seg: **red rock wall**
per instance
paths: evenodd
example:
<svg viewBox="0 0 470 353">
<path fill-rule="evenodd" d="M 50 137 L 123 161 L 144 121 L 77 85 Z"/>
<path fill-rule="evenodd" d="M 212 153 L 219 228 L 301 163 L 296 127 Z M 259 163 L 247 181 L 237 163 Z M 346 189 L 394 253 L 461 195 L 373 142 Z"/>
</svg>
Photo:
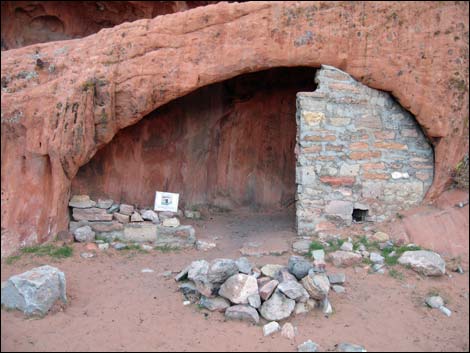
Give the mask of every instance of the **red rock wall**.
<svg viewBox="0 0 470 353">
<path fill-rule="evenodd" d="M 282 66 L 303 66 L 318 67 L 323 63 L 339 68 L 368 86 L 390 92 L 416 119 L 432 142 L 435 150 L 435 176 L 427 200 L 437 197 L 450 182 L 452 171 L 468 149 L 468 51 L 469 3 L 465 2 L 250 2 L 239 4 L 221 3 L 169 15 L 123 24 L 81 39 L 40 44 L 2 52 L 2 90 L 1 94 L 2 124 L 2 256 L 38 235 L 39 239 L 49 239 L 67 227 L 71 181 L 80 167 L 87 163 L 100 147 L 108 143 L 119 130 L 136 123 L 153 110 L 198 88 L 242 74 Z M 23 180 L 37 180 L 34 187 L 25 194 Z M 43 207 L 29 207 L 34 199 Z M 27 214 L 22 223 L 18 219 L 18 214 Z"/>
<path fill-rule="evenodd" d="M 110 197 L 119 202 L 136 203 L 140 206 L 153 206 L 155 190 L 159 190 L 180 193 L 180 204 L 188 206 L 202 204 L 208 204 L 229 208 L 248 206 L 255 208 L 280 208 L 293 203 L 295 191 L 295 134 L 296 92 L 315 89 L 314 76 L 316 71 L 310 68 L 280 68 L 241 76 L 227 81 L 202 88 L 186 96 L 173 101 L 151 113 L 138 123 L 119 132 L 110 143 L 96 153 L 91 161 L 80 169 L 72 184 L 72 194 L 90 194 L 93 198 Z"/>
</svg>

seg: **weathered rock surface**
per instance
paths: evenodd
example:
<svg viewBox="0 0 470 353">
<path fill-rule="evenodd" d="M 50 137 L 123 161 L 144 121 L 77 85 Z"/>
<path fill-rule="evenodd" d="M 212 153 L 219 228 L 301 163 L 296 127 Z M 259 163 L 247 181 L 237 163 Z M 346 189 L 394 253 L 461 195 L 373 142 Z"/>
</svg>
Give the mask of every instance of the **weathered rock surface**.
<svg viewBox="0 0 470 353">
<path fill-rule="evenodd" d="M 249 261 L 246 257 L 241 257 L 237 260 L 236 261 L 236 265 L 238 266 L 239 272 L 246 274 L 251 274 L 252 270 L 252 266 Z"/>
<path fill-rule="evenodd" d="M 10 277 L 7 281 L 2 283 L 1 290 L 1 304 L 8 308 L 21 310 L 27 315 L 45 315 L 56 301 L 60 299 L 63 303 L 67 303 L 65 274 L 56 268 L 46 265 L 31 270 L 15 276 Z"/>
<path fill-rule="evenodd" d="M 265 337 L 268 336 L 269 336 L 281 330 L 280 324 L 275 321 L 273 321 L 263 326 L 263 333 Z"/>
<path fill-rule="evenodd" d="M 157 238 L 153 245 L 158 246 L 168 246 L 174 248 L 193 248 L 196 242 L 196 237 L 194 228 L 190 225 L 184 225 L 177 227 L 167 227 L 156 225 L 157 233 Z"/>
<path fill-rule="evenodd" d="M 180 222 L 178 218 L 174 217 L 172 218 L 167 218 L 163 220 L 162 225 L 165 227 L 174 227 L 174 228 L 179 226 L 180 224 Z"/>
<path fill-rule="evenodd" d="M 153 224 L 149 223 L 142 223 L 128 223 L 124 225 L 124 231 L 122 240 L 132 242 L 152 242 L 156 241 L 157 237 L 157 226 Z"/>
<path fill-rule="evenodd" d="M 265 276 L 272 277 L 270 278 L 275 278 L 280 270 L 286 267 L 282 266 L 283 265 L 268 264 L 266 264 L 268 265 L 264 265 L 261 269 L 261 273 Z"/>
<path fill-rule="evenodd" d="M 359 254 L 338 250 L 340 251 L 336 251 L 329 254 L 329 258 L 334 265 L 334 266 L 339 267 L 347 267 L 361 262 L 363 257 Z"/>
<path fill-rule="evenodd" d="M 275 292 L 270 298 L 262 304 L 260 311 L 261 316 L 267 320 L 272 321 L 277 321 L 282 320 L 287 318 L 291 315 L 294 310 L 295 306 L 295 301 L 286 297 L 281 293 Z"/>
<path fill-rule="evenodd" d="M 409 265 L 414 270 L 427 276 L 440 276 L 445 274 L 445 261 L 436 253 L 430 251 L 421 250 L 417 251 L 406 251 L 397 261 L 402 265 Z"/>
<path fill-rule="evenodd" d="M 93 207 L 91 208 L 82 208 L 84 209 L 77 208 L 73 208 L 73 212 L 72 215 L 74 220 L 79 221 L 111 221 L 113 217 L 111 214 L 109 214 L 103 209 Z"/>
<path fill-rule="evenodd" d="M 194 282 L 188 281 L 189 282 L 185 282 L 180 285 L 179 284 L 179 289 L 183 294 L 186 300 L 190 301 L 191 303 L 195 303 L 199 301 L 201 297 L 201 295 L 196 286 Z"/>
<path fill-rule="evenodd" d="M 84 227 L 77 228 L 73 233 L 76 240 L 76 241 L 81 242 L 90 242 L 94 240 L 95 238 L 95 231 L 94 233 L 90 226 L 82 226 Z"/>
<path fill-rule="evenodd" d="M 282 268 L 284 269 L 279 270 L 275 278 L 279 283 L 282 283 L 286 281 L 295 281 L 297 280 L 295 276 L 289 272 L 290 271 L 286 268 Z"/>
<path fill-rule="evenodd" d="M 345 283 L 346 279 L 346 275 L 343 273 L 334 273 L 336 274 L 331 273 L 327 275 L 329 276 L 328 277 L 330 284 L 341 284 Z"/>
<path fill-rule="evenodd" d="M 193 261 L 189 266 L 187 270 L 188 271 L 187 276 L 189 280 L 193 281 L 198 291 L 202 294 L 207 297 L 213 297 L 213 285 L 209 281 L 207 275 L 209 270 L 209 266 L 210 266 L 208 262 L 204 260 L 199 260 L 197 261 Z"/>
<path fill-rule="evenodd" d="M 323 274 L 310 274 L 303 278 L 301 282 L 304 287 L 310 296 L 314 299 L 318 300 L 322 300 L 326 298 L 329 292 L 330 284 L 327 276 Z"/>
<path fill-rule="evenodd" d="M 140 214 L 139 213 L 134 211 L 130 218 L 131 222 L 142 222 L 144 221 Z"/>
<path fill-rule="evenodd" d="M 291 256 L 289 259 L 288 264 L 288 268 L 289 272 L 293 274 L 299 280 L 303 278 L 308 274 L 309 270 L 313 268 L 313 267 L 305 258 L 298 256 Z"/>
<path fill-rule="evenodd" d="M 228 299 L 235 304 L 248 304 L 248 298 L 252 295 L 258 294 L 258 285 L 256 280 L 254 277 L 243 274 L 235 274 L 229 278 L 220 288 L 219 295 Z"/>
<path fill-rule="evenodd" d="M 80 208 L 90 208 L 95 206 L 96 202 L 91 200 L 89 196 L 87 195 L 74 195 L 71 199 L 69 203 L 70 208 L 71 207 Z"/>
<path fill-rule="evenodd" d="M 249 305 L 256 309 L 260 308 L 261 304 L 261 299 L 260 295 L 256 294 L 254 294 L 248 297 L 248 301 Z"/>
<path fill-rule="evenodd" d="M 209 282 L 215 284 L 221 284 L 225 282 L 228 278 L 238 273 L 238 267 L 235 261 L 230 259 L 215 259 L 210 263 L 207 276 Z"/>
<path fill-rule="evenodd" d="M 151 210 L 146 210 L 141 213 L 143 219 L 146 220 L 151 221 L 154 223 L 159 223 L 159 218 L 157 213 Z"/>
<path fill-rule="evenodd" d="M 439 296 L 429 296 L 431 297 L 427 297 L 425 301 L 428 306 L 432 308 L 439 308 L 444 305 L 444 300 Z"/>
<path fill-rule="evenodd" d="M 264 300 L 268 300 L 272 294 L 275 290 L 279 283 L 277 280 L 270 280 L 259 287 L 259 291 L 260 297 Z"/>
<path fill-rule="evenodd" d="M 225 312 L 225 318 L 232 320 L 238 320 L 247 321 L 256 324 L 259 322 L 259 315 L 256 309 L 252 308 L 251 306 L 245 305 L 235 305 L 228 308 Z"/>
<path fill-rule="evenodd" d="M 133 214 L 134 210 L 134 206 L 126 204 L 121 204 L 119 209 L 119 213 L 130 216 L 131 215 Z"/>
<path fill-rule="evenodd" d="M 199 87 L 242 73 L 278 66 L 317 66 L 324 62 L 344 69 L 369 86 L 389 92 L 412 113 L 434 143 L 436 164 L 433 186 L 427 196 L 429 200 L 439 194 L 449 182 L 454 167 L 469 148 L 465 122 L 468 110 L 468 95 L 466 90 L 468 59 L 460 54 L 467 46 L 468 18 L 468 4 L 464 2 L 426 4 L 422 3 L 333 3 L 322 7 L 307 2 L 296 4 L 280 2 L 223 4 L 121 25 L 72 42 L 54 42 L 2 52 L 2 77 L 9 77 L 2 90 L 2 170 L 17 177 L 13 178 L 2 172 L 2 228 L 6 230 L 2 240 L 2 256 L 9 254 L 25 240 L 42 242 L 67 228 L 67 208 L 71 182 L 80 167 L 87 163 L 98 149 L 110 141 L 119 130 L 136 122 L 152 110 Z M 400 41 L 382 39 L 383 33 L 374 29 L 391 25 Z M 183 69 L 171 75 L 163 75 L 175 66 L 174 58 L 186 58 Z M 38 47 L 42 61 L 49 64 L 48 70 L 40 70 L 32 58 Z M 345 11 L 350 15 L 344 20 L 344 26 L 337 28 L 337 17 Z M 118 40 L 125 49 L 119 56 L 112 49 Z M 41 119 L 60 116 L 56 123 L 46 124 Z M 142 66 L 149 70 L 145 76 L 134 76 Z M 247 40 L 245 30 L 253 25 L 252 40 Z M 221 44 L 222 38 L 230 38 L 230 47 Z M 432 51 L 423 57 L 420 46 Z M 215 39 L 212 30 L 226 34 Z M 411 25 L 427 31 L 409 31 Z M 312 22 L 308 14 L 314 12 L 317 20 Z M 272 38 L 268 47 L 264 45 L 266 37 Z M 385 60 L 392 52 L 395 62 Z M 240 52 L 250 53 L 240 61 Z M 402 72 L 402 67 L 410 67 L 411 72 Z M 370 21 L 363 24 L 364 13 Z M 194 48 L 206 47 L 202 53 Z M 153 90 L 156 81 L 160 91 Z M 82 55 L 93 50 L 95 55 Z M 174 35 L 168 36 L 168 27 Z M 449 18 L 449 22 L 436 19 Z M 354 34 L 349 30 L 354 25 Z"/>
<path fill-rule="evenodd" d="M 99 198 L 96 204 L 96 207 L 104 209 L 108 209 L 113 205 L 114 201 L 111 199 L 101 199 Z"/>
<path fill-rule="evenodd" d="M 211 298 L 201 297 L 199 304 L 203 307 L 211 311 L 225 312 L 226 309 L 231 305 L 229 301 L 226 299 L 221 297 Z"/>
<path fill-rule="evenodd" d="M 289 298 L 294 300 L 298 302 L 305 302 L 309 299 L 309 295 L 305 288 L 299 283 L 296 281 L 286 281 L 284 282 L 279 284 L 277 288 L 278 288 L 278 290 L 284 294 Z"/>
</svg>

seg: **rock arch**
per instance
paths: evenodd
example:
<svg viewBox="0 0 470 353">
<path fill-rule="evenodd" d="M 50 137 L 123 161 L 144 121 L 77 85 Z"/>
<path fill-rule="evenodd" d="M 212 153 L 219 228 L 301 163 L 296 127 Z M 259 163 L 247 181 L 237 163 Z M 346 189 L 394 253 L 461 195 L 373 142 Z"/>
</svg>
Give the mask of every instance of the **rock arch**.
<svg viewBox="0 0 470 353">
<path fill-rule="evenodd" d="M 281 2 L 253 2 L 240 4 L 222 3 L 179 13 L 123 24 L 82 39 L 41 44 L 2 52 L 2 256 L 23 244 L 33 240 L 32 233 L 37 234 L 39 241 L 49 239 L 66 226 L 70 181 L 80 166 L 89 161 L 96 151 L 111 140 L 117 131 L 138 121 L 145 115 L 163 104 L 203 86 L 241 74 L 279 66 L 319 66 L 324 63 L 340 68 L 368 86 L 390 92 L 407 109 L 412 112 L 435 147 L 435 179 L 427 197 L 431 199 L 441 192 L 449 180 L 451 171 L 468 148 L 468 3 L 453 3 Z M 47 185 L 52 194 L 46 196 L 42 184 Z M 51 163 L 45 169 L 43 163 Z"/>
</svg>

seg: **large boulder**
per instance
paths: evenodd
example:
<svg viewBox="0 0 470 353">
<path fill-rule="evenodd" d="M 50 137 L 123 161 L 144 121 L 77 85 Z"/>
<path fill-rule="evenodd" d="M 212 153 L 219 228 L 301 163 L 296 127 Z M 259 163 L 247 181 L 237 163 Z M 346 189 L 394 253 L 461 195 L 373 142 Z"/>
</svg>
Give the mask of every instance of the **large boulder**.
<svg viewBox="0 0 470 353">
<path fill-rule="evenodd" d="M 227 279 L 227 280 L 220 288 L 219 295 L 228 299 L 235 304 L 248 304 L 248 299 L 251 295 L 258 294 L 258 287 L 257 280 L 253 276 L 249 276 L 244 274 L 236 274 Z"/>
<path fill-rule="evenodd" d="M 410 266 L 415 271 L 427 276 L 440 276 L 445 274 L 445 262 L 440 256 L 440 255 L 434 252 L 422 250 L 417 251 L 406 251 L 398 260 L 399 264 L 406 266 Z"/>
<path fill-rule="evenodd" d="M 212 297 L 214 293 L 213 294 L 213 289 L 214 289 L 212 285 L 209 281 L 207 276 L 209 269 L 209 263 L 203 259 L 198 261 L 194 261 L 189 265 L 188 269 L 187 278 L 192 281 L 193 281 L 198 291 L 202 294 L 207 297 Z"/>
<path fill-rule="evenodd" d="M 276 291 L 269 300 L 265 301 L 262 305 L 260 311 L 261 316 L 267 320 L 272 321 L 277 321 L 282 320 L 287 318 L 291 315 L 295 308 L 296 303 L 295 300 L 290 299 L 285 296 L 280 292 Z"/>
<path fill-rule="evenodd" d="M 221 284 L 225 282 L 229 277 L 238 273 L 239 269 L 236 262 L 230 259 L 214 259 L 210 264 L 207 277 L 209 282 L 215 284 Z"/>
<path fill-rule="evenodd" d="M 11 277 L 1 285 L 1 304 L 7 308 L 22 310 L 27 315 L 45 315 L 59 298 L 63 303 L 67 303 L 65 274 L 57 268 L 45 265 Z"/>
<path fill-rule="evenodd" d="M 313 267 L 305 258 L 298 256 L 294 256 L 289 257 L 288 265 L 288 269 L 290 273 L 291 273 L 299 280 L 303 278 L 308 274 L 309 270 L 313 268 Z"/>
</svg>

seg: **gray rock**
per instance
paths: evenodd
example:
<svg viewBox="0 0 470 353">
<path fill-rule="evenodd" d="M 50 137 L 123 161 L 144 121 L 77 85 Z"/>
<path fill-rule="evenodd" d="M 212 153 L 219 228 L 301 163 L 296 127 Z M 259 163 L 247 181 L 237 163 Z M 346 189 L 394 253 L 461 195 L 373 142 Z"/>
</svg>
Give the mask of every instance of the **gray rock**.
<svg viewBox="0 0 470 353">
<path fill-rule="evenodd" d="M 157 226 L 151 223 L 144 223 L 141 222 L 137 223 L 128 223 L 124 225 L 124 231 L 122 240 L 130 242 L 152 242 L 156 241 L 157 237 Z"/>
<path fill-rule="evenodd" d="M 383 270 L 384 264 L 377 263 L 372 266 L 372 267 L 373 272 L 382 273 L 383 275 L 384 271 Z"/>
<path fill-rule="evenodd" d="M 165 227 L 178 227 L 180 224 L 180 222 L 178 218 L 174 217 L 173 218 L 169 218 L 163 219 L 162 225 Z"/>
<path fill-rule="evenodd" d="M 299 240 L 293 243 L 292 247 L 294 252 L 303 255 L 305 255 L 309 253 L 311 241 L 309 240 L 301 239 L 303 240 Z"/>
<path fill-rule="evenodd" d="M 190 301 L 191 303 L 195 303 L 199 301 L 201 297 L 201 295 L 193 282 L 188 281 L 183 283 L 179 286 L 179 291 L 182 292 L 186 300 Z"/>
<path fill-rule="evenodd" d="M 90 208 L 95 206 L 96 202 L 91 200 L 89 196 L 87 195 L 73 195 L 73 196 L 69 202 L 69 206 L 71 207 L 78 208 Z"/>
<path fill-rule="evenodd" d="M 128 247 L 127 246 L 127 245 L 123 243 L 119 242 L 116 242 L 111 244 L 114 249 L 117 250 L 122 250 Z"/>
<path fill-rule="evenodd" d="M 246 274 L 251 274 L 252 270 L 252 266 L 249 261 L 246 257 L 240 257 L 236 262 L 239 272 Z"/>
<path fill-rule="evenodd" d="M 327 276 L 323 274 L 312 274 L 314 275 L 309 275 L 303 278 L 301 282 L 304 287 L 312 298 L 318 300 L 322 300 L 327 297 L 330 287 L 330 283 Z"/>
<path fill-rule="evenodd" d="M 109 214 L 112 214 L 118 211 L 120 207 L 120 205 L 118 204 L 114 204 L 109 208 L 108 208 L 106 212 Z"/>
<path fill-rule="evenodd" d="M 439 308 L 444 305 L 444 300 L 439 296 L 428 296 L 425 301 L 428 306 L 432 308 Z"/>
<path fill-rule="evenodd" d="M 295 281 L 297 280 L 295 276 L 290 273 L 287 268 L 282 268 L 284 269 L 279 270 L 275 278 L 279 283 L 282 283 L 288 281 Z"/>
<path fill-rule="evenodd" d="M 7 308 L 20 310 L 27 315 L 45 315 L 59 298 L 63 303 L 67 304 L 65 274 L 56 268 L 47 265 L 38 267 L 24 273 L 10 277 L 7 281 L 2 283 L 1 288 L 1 304 Z"/>
<path fill-rule="evenodd" d="M 151 221 L 152 223 L 157 224 L 160 222 L 159 219 L 158 214 L 152 210 L 143 210 L 141 213 L 142 218 L 145 220 Z"/>
<path fill-rule="evenodd" d="M 174 277 L 175 281 L 181 281 L 187 278 L 188 273 L 190 266 L 188 266 L 182 270 L 177 276 Z"/>
<path fill-rule="evenodd" d="M 397 261 L 402 265 L 409 265 L 415 271 L 424 275 L 429 276 L 440 276 L 445 274 L 445 261 L 437 253 L 423 250 L 417 251 L 406 251 Z"/>
<path fill-rule="evenodd" d="M 289 298 L 294 300 L 298 302 L 306 302 L 309 298 L 310 297 L 308 293 L 303 286 L 296 281 L 286 281 L 284 282 L 279 284 L 277 288 L 280 291 L 284 294 Z"/>
<path fill-rule="evenodd" d="M 201 215 L 199 211 L 185 210 L 184 212 L 184 216 L 189 219 L 200 219 L 201 217 Z"/>
<path fill-rule="evenodd" d="M 299 280 L 303 278 L 308 274 L 309 270 L 313 268 L 313 267 L 307 260 L 302 257 L 293 255 L 289 259 L 288 264 L 288 268 L 289 272 L 293 274 Z"/>
<path fill-rule="evenodd" d="M 130 219 L 130 216 L 128 215 L 122 214 L 118 212 L 116 212 L 112 214 L 113 219 L 117 220 L 119 222 L 124 224 L 129 223 Z"/>
<path fill-rule="evenodd" d="M 340 251 L 336 251 L 329 254 L 329 257 L 333 264 L 337 267 L 347 267 L 362 262 L 362 256 L 358 254 L 351 252 L 347 252 L 339 250 Z"/>
<path fill-rule="evenodd" d="M 80 257 L 87 259 L 90 258 L 96 257 L 96 254 L 87 252 L 82 252 L 80 255 Z"/>
<path fill-rule="evenodd" d="M 231 305 L 229 301 L 227 299 L 220 297 L 213 298 L 209 298 L 202 296 L 199 302 L 199 305 L 211 311 L 224 312 Z"/>
<path fill-rule="evenodd" d="M 382 243 L 379 243 L 379 249 L 382 250 L 392 248 L 394 245 L 393 241 L 390 240 Z"/>
<path fill-rule="evenodd" d="M 209 281 L 207 276 L 209 269 L 209 263 L 203 259 L 198 261 L 193 261 L 190 265 L 188 269 L 188 276 L 187 274 L 188 279 L 193 281 L 197 288 L 200 293 L 207 297 L 212 297 L 214 289 L 212 284 Z"/>
<path fill-rule="evenodd" d="M 230 320 L 238 320 L 247 321 L 255 324 L 259 324 L 259 316 L 257 310 L 247 305 L 236 305 L 226 309 L 225 313 L 225 317 Z"/>
<path fill-rule="evenodd" d="M 281 293 L 276 291 L 270 298 L 262 304 L 260 311 L 261 316 L 267 320 L 271 321 L 275 321 L 282 320 L 287 318 L 291 315 L 294 310 L 295 306 L 295 301 L 286 297 Z"/>
<path fill-rule="evenodd" d="M 334 274 L 328 274 L 328 278 L 330 282 L 330 284 L 344 284 L 346 281 L 346 275 L 343 273 L 336 273 Z"/>
<path fill-rule="evenodd" d="M 305 303 L 297 303 L 295 308 L 294 311 L 295 315 L 298 315 L 307 313 L 314 309 L 316 306 L 317 305 L 315 300 L 311 299 L 310 299 Z"/>
<path fill-rule="evenodd" d="M 443 313 L 448 317 L 450 317 L 452 313 L 452 311 L 446 307 L 445 306 L 441 306 L 440 308 L 439 306 L 439 310 Z"/>
<path fill-rule="evenodd" d="M 119 213 L 124 214 L 122 215 L 127 215 L 131 216 L 134 211 L 134 206 L 126 204 L 121 204 L 119 209 Z"/>
<path fill-rule="evenodd" d="M 260 297 L 264 300 L 268 300 L 278 285 L 280 283 L 276 280 L 271 280 L 258 287 L 260 288 L 259 289 L 259 293 Z"/>
<path fill-rule="evenodd" d="M 332 290 L 336 293 L 340 294 L 345 292 L 345 288 L 343 286 L 337 285 L 333 285 L 332 288 Z"/>
<path fill-rule="evenodd" d="M 384 262 L 384 256 L 383 258 L 380 254 L 373 252 L 371 253 L 370 254 L 370 261 L 375 264 L 383 264 Z"/>
<path fill-rule="evenodd" d="M 267 264 L 261 268 L 261 273 L 265 276 L 266 276 L 270 277 L 274 279 L 277 275 L 279 271 L 285 267 L 281 265 Z"/>
<path fill-rule="evenodd" d="M 134 211 L 130 219 L 131 222 L 142 222 L 144 221 L 140 214 L 138 212 Z"/>
<path fill-rule="evenodd" d="M 96 239 L 95 238 L 95 232 L 93 232 L 90 226 L 85 226 L 78 228 L 73 232 L 75 240 L 79 242 L 91 242 Z"/>
<path fill-rule="evenodd" d="M 207 251 L 216 247 L 218 245 L 214 242 L 210 242 L 202 240 L 197 240 L 195 244 L 197 250 L 202 251 Z"/>
<path fill-rule="evenodd" d="M 114 201 L 111 199 L 101 199 L 99 198 L 97 202 L 96 207 L 103 209 L 108 209 L 112 206 Z"/>
<path fill-rule="evenodd" d="M 318 345 L 310 340 L 307 341 L 298 346 L 297 351 L 298 352 L 317 352 L 319 347 Z"/>
<path fill-rule="evenodd" d="M 322 302 L 321 307 L 322 305 L 322 311 L 324 315 L 328 316 L 332 314 L 333 312 L 333 310 L 330 302 L 328 298 L 326 297 L 325 297 Z"/>
<path fill-rule="evenodd" d="M 230 259 L 215 259 L 210 263 L 208 272 L 207 277 L 209 282 L 213 284 L 221 284 L 225 282 L 229 277 L 238 273 L 238 267 L 235 261 Z"/>
<path fill-rule="evenodd" d="M 173 248 L 193 248 L 196 243 L 196 237 L 194 228 L 190 225 L 184 225 L 177 227 L 165 227 L 157 224 L 157 239 L 154 243 L 155 246 L 167 246 Z"/>
<path fill-rule="evenodd" d="M 342 343 L 337 346 L 337 351 L 340 352 L 367 352 L 365 348 L 361 346 L 353 344 L 346 343 Z"/>
<path fill-rule="evenodd" d="M 256 309 L 260 308 L 261 304 L 261 298 L 258 294 L 254 294 L 248 297 L 248 301 L 249 305 Z"/>
<path fill-rule="evenodd" d="M 349 252 L 353 251 L 353 244 L 350 242 L 344 242 L 341 247 L 340 250 L 344 251 L 348 251 Z"/>
<path fill-rule="evenodd" d="M 248 304 L 248 298 L 252 295 L 258 294 L 258 287 L 257 280 L 253 276 L 249 276 L 244 274 L 236 274 L 228 278 L 225 282 L 220 288 L 219 295 L 226 298 L 235 304 Z"/>
<path fill-rule="evenodd" d="M 112 215 L 107 213 L 106 210 L 98 208 L 93 207 L 91 208 L 82 208 L 84 209 L 77 208 L 73 208 L 72 216 L 75 221 L 111 221 L 113 216 Z"/>
<path fill-rule="evenodd" d="M 265 337 L 269 336 L 281 330 L 280 324 L 275 321 L 273 321 L 263 326 L 263 333 Z"/>
<path fill-rule="evenodd" d="M 314 260 L 320 261 L 324 261 L 325 259 L 325 254 L 324 250 L 320 249 L 318 250 L 313 250 L 311 253 Z"/>
</svg>

